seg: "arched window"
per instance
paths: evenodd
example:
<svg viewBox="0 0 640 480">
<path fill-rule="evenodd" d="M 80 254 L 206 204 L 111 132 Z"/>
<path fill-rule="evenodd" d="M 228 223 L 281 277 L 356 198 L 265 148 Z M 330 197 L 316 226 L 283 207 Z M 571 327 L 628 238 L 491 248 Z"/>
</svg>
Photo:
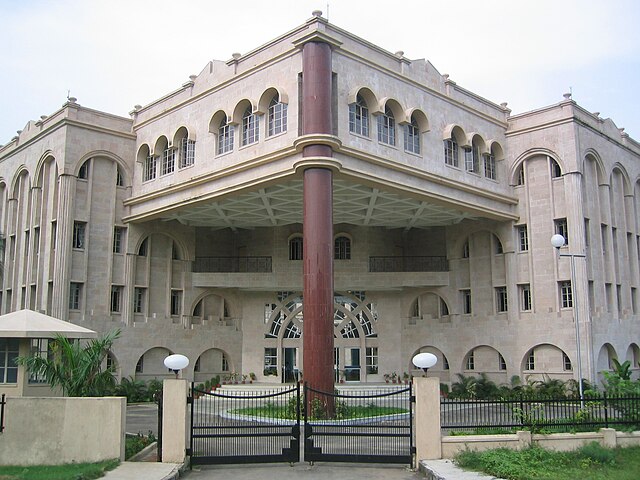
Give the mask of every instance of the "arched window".
<svg viewBox="0 0 640 480">
<path fill-rule="evenodd" d="M 413 115 L 412 115 L 410 124 L 405 125 L 404 134 L 404 147 L 406 151 L 411 153 L 420 154 L 420 132 L 418 124 L 416 120 Z"/>
<path fill-rule="evenodd" d="M 389 107 L 385 107 L 385 113 L 378 116 L 378 141 L 385 144 L 395 146 L 396 144 L 395 121 L 394 116 L 392 111 Z"/>
<path fill-rule="evenodd" d="M 272 136 L 287 131 L 287 104 L 281 103 L 277 95 L 276 94 L 270 102 L 268 114 L 268 136 Z"/>
<path fill-rule="evenodd" d="M 120 166 L 117 166 L 116 173 L 116 186 L 122 187 L 123 185 L 124 187 L 124 179 Z"/>
<path fill-rule="evenodd" d="M 453 134 L 450 139 L 445 139 L 444 142 L 445 164 L 458 167 L 459 163 L 458 156 L 459 147 L 457 142 Z"/>
<path fill-rule="evenodd" d="M 558 163 L 553 159 L 550 159 L 551 163 L 551 177 L 554 178 L 558 178 L 562 176 L 562 172 L 560 167 Z"/>
<path fill-rule="evenodd" d="M 524 165 L 520 165 L 517 171 L 516 176 L 516 185 L 519 186 L 523 186 L 525 183 L 525 178 Z"/>
<path fill-rule="evenodd" d="M 340 236 L 335 239 L 334 246 L 334 259 L 339 260 L 347 260 L 351 259 L 351 242 L 349 238 L 344 236 Z"/>
<path fill-rule="evenodd" d="M 467 240 L 463 245 L 462 256 L 462 258 L 469 258 L 470 254 L 469 243 Z"/>
<path fill-rule="evenodd" d="M 217 151 L 218 155 L 229 152 L 233 150 L 234 132 L 233 126 L 228 124 L 226 117 L 220 124 L 218 131 L 218 147 Z"/>
<path fill-rule="evenodd" d="M 289 242 L 289 260 L 303 260 L 303 239 L 300 235 L 292 238 Z"/>
<path fill-rule="evenodd" d="M 78 173 L 78 178 L 81 179 L 88 179 L 90 159 L 86 160 L 80 168 L 79 172 Z"/>
<path fill-rule="evenodd" d="M 248 145 L 254 143 L 256 143 L 259 139 L 259 119 L 257 115 L 253 114 L 250 105 L 245 111 L 243 115 L 242 122 L 242 146 Z"/>
<path fill-rule="evenodd" d="M 349 132 L 368 137 L 369 135 L 369 111 L 365 102 L 361 95 L 357 95 L 355 103 L 349 105 Z"/>
</svg>

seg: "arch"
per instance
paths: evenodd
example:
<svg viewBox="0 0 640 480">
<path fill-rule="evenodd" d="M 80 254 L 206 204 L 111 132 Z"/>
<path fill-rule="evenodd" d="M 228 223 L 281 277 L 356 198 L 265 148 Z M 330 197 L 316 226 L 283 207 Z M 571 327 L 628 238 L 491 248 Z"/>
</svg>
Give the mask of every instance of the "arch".
<svg viewBox="0 0 640 480">
<path fill-rule="evenodd" d="M 461 366 L 461 371 L 471 371 L 481 373 L 503 374 L 504 370 L 501 366 L 500 359 L 504 360 L 504 357 L 500 351 L 491 345 L 486 344 L 482 344 L 474 347 L 467 352 L 463 358 Z"/>
<path fill-rule="evenodd" d="M 119 156 L 111 152 L 104 150 L 94 150 L 83 154 L 74 166 L 74 175 L 78 176 L 83 164 L 90 159 L 101 157 L 113 161 L 121 172 L 124 171 L 124 185 L 130 185 L 133 172 L 128 164 Z M 142 160 L 143 162 L 146 158 L 146 155 Z M 137 154 L 140 155 L 140 149 Z"/>
<path fill-rule="evenodd" d="M 188 249 L 182 240 L 169 233 L 163 232 L 153 232 L 149 233 L 144 233 L 139 236 L 134 245 L 134 250 L 139 256 L 148 256 L 152 246 L 152 236 L 164 236 L 172 240 L 174 246 L 179 249 L 179 258 L 183 260 L 189 260 Z M 142 246 L 146 241 L 146 255 L 141 255 L 139 253 Z"/>
<path fill-rule="evenodd" d="M 486 142 L 487 153 L 493 155 L 496 160 L 504 160 L 504 150 L 501 144 L 497 140 L 491 139 Z"/>
<path fill-rule="evenodd" d="M 29 188 L 31 187 L 30 182 L 30 173 L 26 165 L 21 165 L 15 172 L 11 182 L 11 186 L 9 191 L 12 198 L 17 198 L 17 189 L 19 185 L 22 181 L 22 177 L 26 177 L 26 178 L 29 183 L 27 186 Z"/>
<path fill-rule="evenodd" d="M 232 123 L 228 120 L 231 118 L 226 112 L 222 110 L 217 110 L 212 116 L 209 122 L 209 132 L 211 133 L 218 134 L 219 127 L 224 123 Z"/>
<path fill-rule="evenodd" d="M 611 172 L 609 178 L 609 185 L 613 186 L 613 180 L 614 175 L 618 170 L 622 179 L 623 189 L 623 195 L 628 196 L 632 195 L 631 182 L 630 177 L 626 168 L 617 161 L 612 167 Z"/>
<path fill-rule="evenodd" d="M 160 135 L 157 139 L 154 145 L 153 153 L 156 155 L 159 155 L 170 146 L 169 141 L 165 135 Z"/>
<path fill-rule="evenodd" d="M 635 343 L 631 343 L 628 348 L 624 359 L 630 361 L 632 369 L 640 368 L 640 347 Z"/>
<path fill-rule="evenodd" d="M 410 108 L 405 111 L 404 117 L 411 123 L 415 121 L 419 129 L 420 133 L 424 133 L 429 132 L 430 128 L 428 119 L 426 115 L 421 109 L 415 108 Z"/>
<path fill-rule="evenodd" d="M 186 138 L 190 140 L 196 140 L 195 129 L 191 129 L 184 125 L 177 128 L 172 138 L 172 145 L 176 147 L 180 146 L 182 139 Z"/>
<path fill-rule="evenodd" d="M 395 120 L 398 125 L 406 123 L 409 121 L 406 117 L 405 111 L 401 105 L 395 98 L 386 97 L 380 100 L 378 107 L 379 112 L 385 112 L 386 108 L 389 108 L 393 114 Z"/>
<path fill-rule="evenodd" d="M 155 346 L 146 350 L 138 359 L 135 370 L 135 379 L 144 381 L 156 378 L 172 378 L 174 374 L 165 367 L 163 362 L 165 358 L 173 353 L 169 348 L 162 346 Z"/>
<path fill-rule="evenodd" d="M 57 160 L 51 150 L 46 150 L 40 157 L 37 163 L 34 176 L 37 182 L 41 182 L 41 178 L 42 172 L 46 165 L 53 161 L 56 163 L 56 173 L 58 170 Z M 36 186 L 41 187 L 43 186 L 42 183 L 36 183 Z"/>
<path fill-rule="evenodd" d="M 143 164 L 146 160 L 151 154 L 151 150 L 150 146 L 146 143 L 143 143 L 138 149 L 138 151 L 136 157 L 136 161 Z"/>
<path fill-rule="evenodd" d="M 231 119 L 229 123 L 236 125 L 242 124 L 242 120 L 245 113 L 249 109 L 251 113 L 255 113 L 255 110 L 253 104 L 250 100 L 246 99 L 241 99 L 236 105 L 233 111 Z"/>
<path fill-rule="evenodd" d="M 618 359 L 618 356 L 614 347 L 609 343 L 604 343 L 599 350 L 598 353 L 596 365 L 596 372 L 608 371 L 612 369 L 612 359 Z"/>
<path fill-rule="evenodd" d="M 450 382 L 450 366 L 448 358 L 442 350 L 433 345 L 424 345 L 414 351 L 410 357 L 408 369 L 413 376 L 422 376 L 422 371 L 413 365 L 412 360 L 418 353 L 431 353 L 435 355 L 437 359 L 437 361 L 435 365 L 428 370 L 434 376 L 439 377 L 441 382 Z"/>
<path fill-rule="evenodd" d="M 349 93 L 348 98 L 348 104 L 356 103 L 358 94 L 360 95 L 364 101 L 371 114 L 378 114 L 384 112 L 384 103 L 382 109 L 380 109 L 380 103 L 375 95 L 372 90 L 367 87 L 362 86 L 358 86 Z"/>
<path fill-rule="evenodd" d="M 274 87 L 268 87 L 262 94 L 258 102 L 257 108 L 255 112 L 257 114 L 266 114 L 269 108 L 271 102 L 274 97 L 277 97 L 279 102 L 285 104 L 289 104 L 289 99 L 287 94 L 282 88 Z"/>
<path fill-rule="evenodd" d="M 466 141 L 467 136 L 464 131 L 459 125 L 455 124 L 448 124 L 443 131 L 443 140 L 454 139 L 458 145 L 462 147 L 467 146 Z"/>
<path fill-rule="evenodd" d="M 593 161 L 596 166 L 597 182 L 598 185 L 602 185 L 605 181 L 607 179 L 605 167 L 601 157 L 597 151 L 591 148 L 586 150 L 582 160 L 582 171 L 585 172 L 585 165 L 586 161 Z"/>
<path fill-rule="evenodd" d="M 524 375 L 530 375 L 534 374 L 547 375 L 551 377 L 573 376 L 573 370 L 565 368 L 567 365 L 565 361 L 567 358 L 572 365 L 575 361 L 562 349 L 556 345 L 549 343 L 540 343 L 528 349 L 522 358 L 520 364 L 520 372 Z"/>
<path fill-rule="evenodd" d="M 527 160 L 536 156 L 545 156 L 549 157 L 557 162 L 564 173 L 566 170 L 564 163 L 559 160 L 559 156 L 554 152 L 548 149 L 542 148 L 532 148 L 522 153 L 515 159 L 510 168 L 508 175 L 510 185 L 519 185 L 518 180 L 518 176 L 521 168 Z"/>
<path fill-rule="evenodd" d="M 230 316 L 229 313 L 229 304 L 225 297 L 216 293 L 208 292 L 204 292 L 197 297 L 192 304 L 190 311 L 193 319 L 192 323 L 204 323 L 205 321 L 213 324 L 224 323 L 224 319 Z"/>
<path fill-rule="evenodd" d="M 231 363 L 229 354 L 224 349 L 218 348 L 210 348 L 203 351 L 194 361 L 194 382 L 203 382 L 217 376 L 222 377 L 230 372 L 235 371 Z"/>
<path fill-rule="evenodd" d="M 410 304 L 409 317 L 418 317 L 423 320 L 438 319 L 449 315 L 449 307 L 445 299 L 437 293 L 433 292 L 426 292 L 418 295 Z"/>
<path fill-rule="evenodd" d="M 487 153 L 486 144 L 484 139 L 478 132 L 472 132 L 467 135 L 466 143 L 473 148 L 476 147 L 478 148 L 480 153 Z"/>
<path fill-rule="evenodd" d="M 334 259 L 343 260 L 350 260 L 351 258 L 352 237 L 349 234 L 340 233 L 334 236 Z"/>
</svg>

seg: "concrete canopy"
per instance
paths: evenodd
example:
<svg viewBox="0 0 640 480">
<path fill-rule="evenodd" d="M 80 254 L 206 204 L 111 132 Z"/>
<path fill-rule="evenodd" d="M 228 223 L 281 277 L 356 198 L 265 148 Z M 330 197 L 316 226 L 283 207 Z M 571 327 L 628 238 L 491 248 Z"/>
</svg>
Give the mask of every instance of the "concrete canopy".
<svg viewBox="0 0 640 480">
<path fill-rule="evenodd" d="M 97 338 L 97 332 L 76 325 L 44 314 L 27 309 L 22 310 L 10 313 L 0 316 L 0 338 L 54 338 L 58 335 L 62 335 L 68 338 Z"/>
</svg>

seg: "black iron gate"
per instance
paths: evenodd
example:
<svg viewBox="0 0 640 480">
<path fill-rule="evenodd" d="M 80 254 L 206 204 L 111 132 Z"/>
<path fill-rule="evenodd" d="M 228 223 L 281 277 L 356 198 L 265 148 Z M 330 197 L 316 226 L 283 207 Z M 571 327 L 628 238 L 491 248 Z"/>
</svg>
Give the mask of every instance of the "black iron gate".
<svg viewBox="0 0 640 480">
<path fill-rule="evenodd" d="M 388 387 L 379 387 L 374 390 L 355 390 L 352 394 L 332 392 L 323 392 L 313 389 L 305 384 L 304 393 L 306 404 L 304 411 L 304 461 L 390 463 L 411 464 L 414 451 L 412 427 L 413 415 L 412 407 L 414 402 L 411 383 L 406 388 Z"/>
<path fill-rule="evenodd" d="M 191 404 L 191 436 L 190 447 L 187 453 L 191 458 L 191 465 L 210 464 L 295 462 L 300 461 L 300 385 L 273 390 L 255 390 L 244 392 L 242 395 L 222 392 L 208 392 L 197 390 L 192 384 L 190 400 Z"/>
</svg>

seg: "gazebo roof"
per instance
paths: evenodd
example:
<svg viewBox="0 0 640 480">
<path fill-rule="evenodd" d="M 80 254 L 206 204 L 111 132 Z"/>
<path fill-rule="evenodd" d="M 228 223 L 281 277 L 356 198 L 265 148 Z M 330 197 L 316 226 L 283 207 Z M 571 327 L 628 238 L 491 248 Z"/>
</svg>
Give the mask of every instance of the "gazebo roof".
<svg viewBox="0 0 640 480">
<path fill-rule="evenodd" d="M 0 316 L 0 338 L 55 338 L 58 334 L 69 338 L 97 338 L 97 332 L 44 314 L 27 309 L 24 309 L 19 311 L 13 312 Z"/>
</svg>

